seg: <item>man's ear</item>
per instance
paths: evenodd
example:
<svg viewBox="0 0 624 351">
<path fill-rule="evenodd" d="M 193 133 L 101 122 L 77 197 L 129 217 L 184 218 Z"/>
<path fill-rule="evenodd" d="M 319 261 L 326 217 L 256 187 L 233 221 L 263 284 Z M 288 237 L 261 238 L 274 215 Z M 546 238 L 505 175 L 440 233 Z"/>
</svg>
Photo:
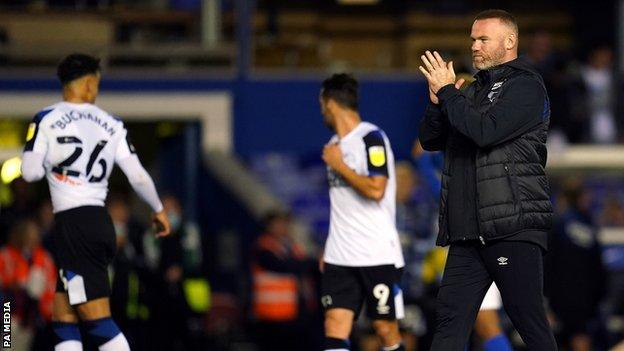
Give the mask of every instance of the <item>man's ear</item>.
<svg viewBox="0 0 624 351">
<path fill-rule="evenodd" d="M 510 33 L 505 40 L 505 49 L 509 50 L 513 49 L 516 45 L 517 39 L 517 37 L 515 33 Z"/>
<path fill-rule="evenodd" d="M 84 81 L 87 90 L 90 94 L 92 92 L 94 85 L 95 83 L 96 85 L 96 80 L 94 76 L 90 75 L 86 77 L 85 82 Z"/>
<path fill-rule="evenodd" d="M 326 106 L 327 110 L 332 112 L 336 110 L 338 106 L 338 105 L 334 99 L 330 98 L 329 97 L 326 101 Z"/>
</svg>

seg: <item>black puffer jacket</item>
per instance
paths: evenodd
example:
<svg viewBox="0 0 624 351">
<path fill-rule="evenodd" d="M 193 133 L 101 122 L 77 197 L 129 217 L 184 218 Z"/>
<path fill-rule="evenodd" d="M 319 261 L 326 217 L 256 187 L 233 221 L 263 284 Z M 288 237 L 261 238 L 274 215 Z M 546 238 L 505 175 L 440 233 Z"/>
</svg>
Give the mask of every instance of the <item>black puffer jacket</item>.
<svg viewBox="0 0 624 351">
<path fill-rule="evenodd" d="M 518 236 L 523 232 L 545 236 L 551 226 L 552 208 L 545 168 L 547 154 L 545 145 L 550 113 L 548 99 L 542 78 L 521 59 L 517 59 L 478 73 L 475 81 L 462 92 L 449 84 L 438 91 L 439 105 L 430 104 L 421 123 L 419 137 L 424 149 L 431 151 L 440 150 L 445 152 L 440 209 L 440 230 L 437 243 L 442 246 L 453 242 L 478 239 L 482 241 Z"/>
</svg>

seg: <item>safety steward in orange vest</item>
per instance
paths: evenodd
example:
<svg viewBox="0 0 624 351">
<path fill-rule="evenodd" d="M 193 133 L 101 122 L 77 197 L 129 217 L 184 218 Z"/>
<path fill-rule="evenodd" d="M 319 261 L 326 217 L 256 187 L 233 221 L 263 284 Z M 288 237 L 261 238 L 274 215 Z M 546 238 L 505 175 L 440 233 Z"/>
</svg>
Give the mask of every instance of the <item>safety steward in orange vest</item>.
<svg viewBox="0 0 624 351">
<path fill-rule="evenodd" d="M 282 272 L 270 270 L 273 267 L 264 267 L 257 262 L 253 264 L 253 284 L 254 288 L 253 307 L 254 316 L 259 320 L 270 321 L 287 321 L 294 320 L 297 316 L 298 310 L 299 288 L 298 278 L 293 272 Z M 264 234 L 258 239 L 257 247 L 261 254 L 269 254 L 273 256 L 278 260 L 288 261 L 295 260 L 302 260 L 304 257 L 303 252 L 298 245 L 293 243 L 289 248 L 287 244 L 270 234 Z"/>
<path fill-rule="evenodd" d="M 31 301 L 36 303 L 36 313 L 46 321 L 50 321 L 52 316 L 52 303 L 54 295 L 56 279 L 56 269 L 53 260 L 49 254 L 40 244 L 39 229 L 32 220 L 24 220 L 17 223 L 11 231 L 8 244 L 0 249 L 0 287 L 4 296 L 17 303 L 12 306 L 14 315 L 24 324 L 32 324 L 29 305 Z"/>
<path fill-rule="evenodd" d="M 260 236 L 254 246 L 251 269 L 253 282 L 252 313 L 258 327 L 258 338 L 257 343 L 260 350 L 302 349 L 296 343 L 306 342 L 300 332 L 298 337 L 292 336 L 293 332 L 303 321 L 309 309 L 307 301 L 315 301 L 314 291 L 309 282 L 309 275 L 317 269 L 317 261 L 307 258 L 301 246 L 294 241 L 290 233 L 290 215 L 279 212 L 272 212 L 265 218 L 265 233 Z"/>
</svg>

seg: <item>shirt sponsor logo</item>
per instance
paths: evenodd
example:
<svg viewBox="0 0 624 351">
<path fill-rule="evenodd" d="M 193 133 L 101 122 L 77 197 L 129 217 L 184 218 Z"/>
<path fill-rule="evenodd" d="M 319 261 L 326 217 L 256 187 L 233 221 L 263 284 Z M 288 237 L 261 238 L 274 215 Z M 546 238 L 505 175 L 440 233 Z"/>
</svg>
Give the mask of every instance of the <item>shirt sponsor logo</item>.
<svg viewBox="0 0 624 351">
<path fill-rule="evenodd" d="M 499 257 L 497 260 L 499 265 L 501 266 L 508 265 L 508 258 L 506 257 Z"/>
<path fill-rule="evenodd" d="M 64 174 L 60 174 L 54 173 L 53 175 L 56 180 L 61 183 L 64 183 L 69 185 L 76 186 L 82 185 L 82 183 L 72 180 L 68 175 Z"/>
<path fill-rule="evenodd" d="M 368 148 L 369 160 L 372 165 L 376 167 L 380 167 L 384 165 L 386 162 L 385 151 L 383 146 L 372 146 Z"/>
</svg>

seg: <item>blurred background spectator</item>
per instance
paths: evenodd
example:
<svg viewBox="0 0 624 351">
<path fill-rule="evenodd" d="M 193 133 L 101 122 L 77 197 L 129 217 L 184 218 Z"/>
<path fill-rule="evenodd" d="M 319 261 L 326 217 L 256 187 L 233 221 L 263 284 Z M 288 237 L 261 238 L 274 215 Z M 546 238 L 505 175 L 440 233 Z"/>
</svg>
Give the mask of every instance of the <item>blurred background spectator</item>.
<svg viewBox="0 0 624 351">
<path fill-rule="evenodd" d="M 29 189 L 28 184 L 23 179 L 19 178 L 10 183 L 10 188 L 12 196 L 12 201 L 9 206 L 3 207 L 1 211 L 2 216 L 0 218 L 0 243 L 5 244 L 7 241 L 10 230 L 16 222 L 32 215 L 32 209 L 36 207 L 34 196 L 32 189 Z"/>
<path fill-rule="evenodd" d="M 111 268 L 112 284 L 111 307 L 112 314 L 129 341 L 138 348 L 147 349 L 150 338 L 149 329 L 144 327 L 150 320 L 150 309 L 158 302 L 149 300 L 155 298 L 151 285 L 155 279 L 147 267 L 143 247 L 143 234 L 146 228 L 134 219 L 131 214 L 127 198 L 118 193 L 113 193 L 108 196 L 107 204 L 108 210 L 114 225 L 116 236 L 117 252 Z"/>
<path fill-rule="evenodd" d="M 615 87 L 613 59 L 613 53 L 611 48 L 607 45 L 601 45 L 590 50 L 587 56 L 586 62 L 581 69 L 581 77 L 584 84 L 585 100 L 588 106 L 589 130 L 589 141 L 595 143 L 614 143 L 619 136 L 618 131 L 619 124 L 616 121 L 616 104 L 615 106 L 616 96 L 622 95 L 615 91 Z"/>
<path fill-rule="evenodd" d="M 422 339 L 427 332 L 431 333 L 431 325 L 427 325 L 426 315 L 431 315 L 434 297 L 427 294 L 426 286 L 422 276 L 422 267 L 425 257 L 435 246 L 436 235 L 434 222 L 437 217 L 437 210 L 435 196 L 419 177 L 411 163 L 407 161 L 400 161 L 396 166 L 397 192 L 397 225 L 403 250 L 405 262 L 402 284 L 405 306 L 406 318 L 400 322 L 406 332 L 403 339 L 407 349 L 414 350 L 419 343 L 418 339 Z"/>
<path fill-rule="evenodd" d="M 290 215 L 279 212 L 267 213 L 264 223 L 264 232 L 256 241 L 252 255 L 252 317 L 255 323 L 255 335 L 259 350 L 263 351 L 276 350 L 316 350 L 321 348 L 322 335 L 318 334 L 320 322 L 317 297 L 314 285 L 319 262 L 315 259 L 308 257 L 300 244 L 292 237 L 291 230 Z"/>
<path fill-rule="evenodd" d="M 15 344 L 11 345 L 18 350 L 27 350 L 41 348 L 49 344 L 50 339 L 48 326 L 51 321 L 52 313 L 52 303 L 56 285 L 56 269 L 51 256 L 42 246 L 40 240 L 40 229 L 32 219 L 20 219 L 14 223 L 10 230 L 7 244 L 0 248 L 0 277 L 2 301 L 10 301 L 12 315 L 11 324 Z"/>
<path fill-rule="evenodd" d="M 180 202 L 174 195 L 163 195 L 162 200 L 164 208 L 169 217 L 173 234 L 161 240 L 154 237 L 153 232 L 149 230 L 143 233 L 141 243 L 147 267 L 153 275 L 152 284 L 149 288 L 151 305 L 150 312 L 150 319 L 155 333 L 167 333 L 173 336 L 164 342 L 151 338 L 152 342 L 150 349 L 169 350 L 200 350 L 205 348 L 206 339 L 205 314 L 209 308 L 210 290 L 204 266 L 204 249 L 200 235 L 197 230 L 186 222 Z"/>
<path fill-rule="evenodd" d="M 592 342 L 594 336 L 599 335 L 600 305 L 605 296 L 607 280 L 605 268 L 602 262 L 602 252 L 598 237 L 598 228 L 592 216 L 590 195 L 578 181 L 568 181 L 563 190 L 559 215 L 556 221 L 549 243 L 549 250 L 546 263 L 546 294 L 555 317 L 557 328 L 557 337 L 568 350 L 575 351 L 587 351 L 596 349 Z"/>
</svg>

